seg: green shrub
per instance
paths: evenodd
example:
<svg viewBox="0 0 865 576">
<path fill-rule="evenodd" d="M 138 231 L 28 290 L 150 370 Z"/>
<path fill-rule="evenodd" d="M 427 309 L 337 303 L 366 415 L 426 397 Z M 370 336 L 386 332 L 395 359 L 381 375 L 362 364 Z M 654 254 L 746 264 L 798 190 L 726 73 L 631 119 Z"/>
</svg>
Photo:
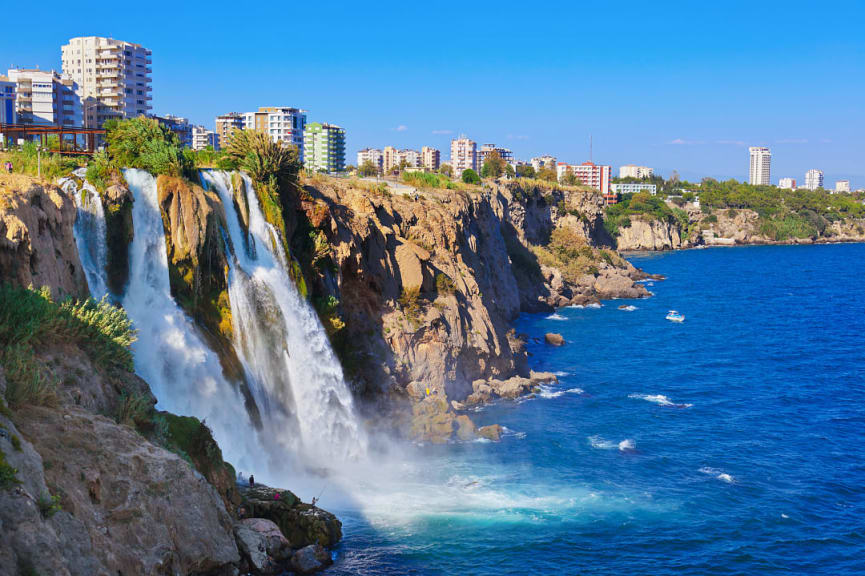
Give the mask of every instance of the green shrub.
<svg viewBox="0 0 865 576">
<path fill-rule="evenodd" d="M 21 483 L 17 478 L 17 470 L 6 462 L 5 455 L 1 449 L 0 452 L 0 490 L 7 490 Z"/>
<path fill-rule="evenodd" d="M 122 392 L 115 419 L 120 424 L 129 426 L 136 429 L 141 429 L 151 424 L 151 417 L 152 407 L 149 396 L 131 393 Z"/>
<path fill-rule="evenodd" d="M 194 165 L 190 158 L 185 154 L 176 134 L 155 119 L 140 116 L 135 118 L 120 120 L 110 120 L 105 123 L 106 133 L 106 142 L 111 164 L 119 168 L 140 168 L 156 175 L 185 176 L 194 176 Z"/>
<path fill-rule="evenodd" d="M 43 518 L 47 519 L 53 516 L 54 514 L 62 509 L 60 502 L 60 496 L 58 495 L 42 494 L 37 501 L 37 505 Z"/>
<path fill-rule="evenodd" d="M 476 171 L 471 169 L 467 169 L 462 172 L 461 177 L 462 182 L 468 184 L 479 184 L 481 180 L 479 176 Z"/>
<path fill-rule="evenodd" d="M 414 323 L 419 322 L 421 309 L 419 300 L 420 296 L 420 287 L 409 287 L 404 289 L 398 300 L 399 303 L 404 313 L 408 319 Z"/>
<path fill-rule="evenodd" d="M 438 173 L 424 172 L 402 172 L 401 179 L 406 183 L 421 189 L 458 189 L 458 185 L 450 180 L 446 175 Z"/>
<path fill-rule="evenodd" d="M 449 276 L 443 273 L 439 273 L 436 277 L 436 289 L 439 294 L 453 294 L 456 290 L 454 282 Z"/>
</svg>

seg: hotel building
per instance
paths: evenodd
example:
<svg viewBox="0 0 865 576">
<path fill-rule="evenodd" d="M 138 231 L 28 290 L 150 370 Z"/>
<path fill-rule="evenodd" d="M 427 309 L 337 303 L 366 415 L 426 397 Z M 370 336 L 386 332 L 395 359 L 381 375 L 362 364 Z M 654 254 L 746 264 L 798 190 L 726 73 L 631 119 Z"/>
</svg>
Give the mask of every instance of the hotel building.
<svg viewBox="0 0 865 576">
<path fill-rule="evenodd" d="M 614 183 L 610 185 L 612 190 L 615 194 L 634 194 L 642 192 L 647 192 L 654 196 L 657 192 L 657 187 L 655 184 L 633 183 Z"/>
<path fill-rule="evenodd" d="M 326 123 L 313 122 L 305 126 L 303 145 L 305 153 L 304 165 L 306 169 L 317 172 L 334 173 L 345 171 L 345 130 L 338 126 Z"/>
<path fill-rule="evenodd" d="M 795 190 L 797 187 L 797 181 L 793 178 L 781 178 L 779 181 L 778 187 L 782 189 Z"/>
<path fill-rule="evenodd" d="M 70 78 L 62 77 L 52 70 L 48 71 L 36 69 L 10 69 L 8 73 L 8 80 L 15 83 L 17 122 L 24 124 L 45 124 L 61 126 L 82 127 L 82 108 L 81 101 L 77 93 L 77 85 Z"/>
<path fill-rule="evenodd" d="M 849 180 L 838 180 L 835 184 L 835 193 L 850 193 L 851 189 Z"/>
<path fill-rule="evenodd" d="M 822 170 L 812 169 L 806 172 L 805 181 L 805 188 L 811 190 L 815 190 L 823 187 L 824 183 L 824 176 Z"/>
<path fill-rule="evenodd" d="M 106 120 L 117 118 L 130 118 L 149 114 L 151 107 L 151 81 L 152 67 L 151 52 L 140 45 L 109 38 L 92 36 L 72 38 L 62 49 L 62 72 L 76 83 L 83 108 L 84 125 L 93 128 L 101 127 Z"/>
<path fill-rule="evenodd" d="M 626 178 L 647 179 L 653 177 L 653 168 L 643 166 L 629 165 L 625 165 L 619 167 L 619 178 Z"/>
<path fill-rule="evenodd" d="M 749 147 L 750 159 L 749 183 L 752 185 L 770 185 L 771 152 L 769 148 L 765 147 Z"/>
<path fill-rule="evenodd" d="M 579 165 L 569 165 L 563 162 L 559 162 L 557 166 L 557 174 L 559 182 L 562 182 L 566 174 L 570 173 L 575 175 L 582 184 L 599 190 L 605 197 L 610 195 L 611 166 L 607 165 L 597 165 L 592 162 L 585 162 Z"/>
</svg>

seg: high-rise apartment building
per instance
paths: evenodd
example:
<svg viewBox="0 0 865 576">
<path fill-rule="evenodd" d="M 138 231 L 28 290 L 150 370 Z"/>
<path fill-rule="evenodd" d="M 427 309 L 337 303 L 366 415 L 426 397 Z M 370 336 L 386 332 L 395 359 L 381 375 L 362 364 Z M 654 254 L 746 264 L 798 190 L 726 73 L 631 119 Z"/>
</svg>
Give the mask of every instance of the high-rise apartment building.
<svg viewBox="0 0 865 576">
<path fill-rule="evenodd" d="M 535 157 L 530 160 L 531 165 L 535 172 L 538 172 L 542 169 L 546 168 L 555 170 L 557 166 L 557 158 L 549 155 Z"/>
<path fill-rule="evenodd" d="M 152 63 L 150 51 L 140 45 L 109 38 L 92 36 L 72 38 L 62 49 L 62 72 L 77 83 L 83 109 L 85 127 L 101 127 L 106 120 L 117 118 L 130 118 L 149 114 L 152 107 L 151 85 Z"/>
<path fill-rule="evenodd" d="M 357 167 L 359 168 L 367 162 L 369 162 L 376 166 L 379 172 L 383 172 L 383 152 L 379 149 L 372 149 L 368 148 L 362 150 L 357 153 Z"/>
<path fill-rule="evenodd" d="M 388 146 L 383 149 L 382 157 L 383 156 L 382 164 L 383 170 L 386 174 L 390 172 L 396 167 L 420 168 L 422 160 L 421 155 L 417 150 L 407 149 L 399 150 L 392 146 Z"/>
<path fill-rule="evenodd" d="M 851 189 L 849 180 L 838 180 L 835 184 L 835 193 L 850 193 Z"/>
<path fill-rule="evenodd" d="M 806 172 L 805 181 L 805 188 L 811 190 L 815 190 L 819 188 L 823 188 L 824 182 L 824 176 L 822 170 L 812 169 Z"/>
<path fill-rule="evenodd" d="M 183 147 L 191 148 L 193 143 L 192 131 L 193 127 L 189 124 L 188 119 L 169 114 L 162 116 L 151 116 L 155 119 L 162 125 L 177 135 L 178 139 Z"/>
<path fill-rule="evenodd" d="M 797 187 L 797 181 L 793 178 L 781 178 L 779 181 L 778 187 L 782 189 L 795 190 Z"/>
<path fill-rule="evenodd" d="M 619 166 L 619 178 L 626 178 L 647 179 L 653 177 L 653 168 L 644 166 L 630 165 Z"/>
<path fill-rule="evenodd" d="M 333 173 L 345 171 L 345 130 L 338 126 L 326 123 L 313 122 L 305 126 L 303 147 L 305 155 L 304 164 L 306 169 L 318 172 Z"/>
<path fill-rule="evenodd" d="M 421 161 L 422 167 L 426 170 L 436 171 L 440 168 L 441 160 L 440 151 L 435 148 L 424 146 L 421 150 Z"/>
<path fill-rule="evenodd" d="M 450 164 L 452 168 L 454 176 L 458 178 L 466 170 L 471 169 L 477 171 L 477 147 L 475 142 L 464 136 L 452 140 L 451 147 Z"/>
<path fill-rule="evenodd" d="M 750 159 L 749 183 L 752 185 L 770 185 L 771 152 L 769 148 L 765 147 L 749 147 Z"/>
<path fill-rule="evenodd" d="M 191 148 L 194 150 L 203 150 L 209 147 L 215 150 L 218 149 L 218 144 L 215 132 L 206 128 L 207 127 L 194 125 L 191 129 L 191 135 L 192 139 Z"/>
<path fill-rule="evenodd" d="M 478 149 L 476 163 L 478 171 L 483 169 L 483 165 L 486 160 L 493 152 L 497 152 L 500 157 L 508 164 L 513 163 L 514 158 L 511 150 L 502 147 L 498 147 L 494 144 L 484 144 Z"/>
<path fill-rule="evenodd" d="M 78 127 L 82 126 L 82 108 L 75 82 L 68 78 L 62 77 L 52 70 L 26 69 L 12 69 L 7 72 L 9 80 L 15 83 L 16 103 L 16 115 L 19 123 L 28 124 L 47 124 L 61 126 Z"/>
<path fill-rule="evenodd" d="M 0 74 L 0 123 L 7 124 L 13 124 L 17 122 L 16 103 L 16 83 L 12 81 L 6 76 Z M 0 145 L 2 145 L 3 141 L 0 141 Z"/>
<path fill-rule="evenodd" d="M 565 175 L 569 173 L 574 175 L 582 184 L 599 190 L 605 197 L 610 195 L 611 166 L 607 165 L 597 165 L 592 162 L 585 162 L 579 165 L 569 165 L 563 162 L 559 162 L 557 166 L 557 174 L 559 182 L 563 182 Z"/>
<path fill-rule="evenodd" d="M 243 130 L 244 126 L 244 115 L 236 112 L 232 112 L 216 117 L 215 122 L 215 130 L 217 149 L 224 149 L 228 146 L 232 132 L 235 130 Z"/>
<path fill-rule="evenodd" d="M 300 161 L 304 162 L 304 131 L 306 124 L 306 111 L 297 108 L 285 107 L 260 107 L 257 112 L 251 112 L 243 114 L 243 129 L 263 131 L 269 134 L 274 142 L 280 142 L 297 147 Z"/>
</svg>

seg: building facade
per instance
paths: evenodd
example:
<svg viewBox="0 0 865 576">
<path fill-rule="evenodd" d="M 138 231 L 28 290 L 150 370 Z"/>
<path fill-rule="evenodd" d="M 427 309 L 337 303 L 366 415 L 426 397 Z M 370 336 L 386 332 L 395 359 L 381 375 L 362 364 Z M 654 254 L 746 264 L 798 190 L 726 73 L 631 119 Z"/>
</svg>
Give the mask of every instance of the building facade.
<svg viewBox="0 0 865 576">
<path fill-rule="evenodd" d="M 151 51 L 137 44 L 101 37 L 92 36 L 72 38 L 62 49 L 62 72 L 77 83 L 83 109 L 85 127 L 100 128 L 109 119 L 131 118 L 149 114 L 152 107 Z"/>
<path fill-rule="evenodd" d="M 838 180 L 835 184 L 835 190 L 834 188 L 835 193 L 850 193 L 851 189 L 849 180 Z"/>
<path fill-rule="evenodd" d="M 243 114 L 243 130 L 256 130 L 268 133 L 273 141 L 296 146 L 298 149 L 300 161 L 304 163 L 304 131 L 306 124 L 306 111 L 297 108 L 285 107 L 260 107 L 257 112 L 251 112 Z"/>
<path fill-rule="evenodd" d="M 17 122 L 24 124 L 42 124 L 73 127 L 81 127 L 83 119 L 81 101 L 77 92 L 77 85 L 70 79 L 59 75 L 53 70 L 48 71 L 36 69 L 12 69 L 8 71 L 8 80 L 15 83 Z"/>
<path fill-rule="evenodd" d="M 304 165 L 306 169 L 317 172 L 334 173 L 345 171 L 345 130 L 338 126 L 326 123 L 313 122 L 305 126 L 303 147 L 305 152 Z"/>
<path fill-rule="evenodd" d="M 823 188 L 824 182 L 824 175 L 822 171 L 815 169 L 811 169 L 806 172 L 805 181 L 805 188 L 811 190 L 816 190 L 819 188 Z"/>
<path fill-rule="evenodd" d="M 557 165 L 557 174 L 559 183 L 563 181 L 566 174 L 572 174 L 584 185 L 597 189 L 606 197 L 612 195 L 610 187 L 611 171 L 611 166 L 607 165 L 597 165 L 592 162 L 585 162 L 579 165 L 570 165 L 560 161 Z"/>
<path fill-rule="evenodd" d="M 610 185 L 614 194 L 634 194 L 642 192 L 647 192 L 652 195 L 656 195 L 657 191 L 657 186 L 654 184 L 632 183 L 614 183 Z"/>
<path fill-rule="evenodd" d="M 508 164 L 513 163 L 514 158 L 511 150 L 497 146 L 493 144 L 484 144 L 478 149 L 476 163 L 478 170 L 482 170 L 484 162 L 486 161 L 487 157 L 494 152 L 497 152 L 502 159 Z"/>
<path fill-rule="evenodd" d="M 215 131 L 216 141 L 218 149 L 224 149 L 228 146 L 232 132 L 235 130 L 243 130 L 244 126 L 244 118 L 243 114 L 235 112 L 230 113 L 218 116 L 215 120 Z"/>
<path fill-rule="evenodd" d="M 367 162 L 372 163 L 377 169 L 380 174 L 383 169 L 383 152 L 379 149 L 372 149 L 368 148 L 359 151 L 357 154 L 357 167 L 359 168 Z"/>
<path fill-rule="evenodd" d="M 770 149 L 766 147 L 749 147 L 750 160 L 749 183 L 752 185 L 770 185 L 771 157 Z"/>
<path fill-rule="evenodd" d="M 535 157 L 530 160 L 531 165 L 535 172 L 539 172 L 542 168 L 556 169 L 557 165 L 557 158 L 552 156 L 547 155 L 543 156 Z"/>
<path fill-rule="evenodd" d="M 778 187 L 782 189 L 796 190 L 797 186 L 797 181 L 793 178 L 781 178 L 779 181 Z"/>
<path fill-rule="evenodd" d="M 193 126 L 189 124 L 188 119 L 169 114 L 162 116 L 151 116 L 156 119 L 160 124 L 176 134 L 182 146 L 187 148 L 191 148 L 193 144 Z"/>
<path fill-rule="evenodd" d="M 477 171 L 477 147 L 475 142 L 462 135 L 460 138 L 453 139 L 451 145 L 450 163 L 455 177 L 459 178 L 464 171 L 469 169 Z"/>
<path fill-rule="evenodd" d="M 628 178 L 645 179 L 652 178 L 654 173 L 651 167 L 631 165 L 625 165 L 619 167 L 619 178 Z"/>
<path fill-rule="evenodd" d="M 9 124 L 17 123 L 16 100 L 16 83 L 12 81 L 6 76 L 0 74 L 0 123 Z"/>
<path fill-rule="evenodd" d="M 218 148 L 218 143 L 216 135 L 214 131 L 210 130 L 203 126 L 192 126 L 191 133 L 192 140 L 191 147 L 194 150 L 203 150 L 210 147 L 216 151 Z"/>
<path fill-rule="evenodd" d="M 422 166 L 425 170 L 436 171 L 441 167 L 441 155 L 439 150 L 435 148 L 424 146 L 421 150 L 421 162 Z"/>
<path fill-rule="evenodd" d="M 386 174 L 391 172 L 395 168 L 407 167 L 416 169 L 422 166 L 422 154 L 416 150 L 410 149 L 399 150 L 392 146 L 388 146 L 383 149 L 383 170 Z"/>
</svg>

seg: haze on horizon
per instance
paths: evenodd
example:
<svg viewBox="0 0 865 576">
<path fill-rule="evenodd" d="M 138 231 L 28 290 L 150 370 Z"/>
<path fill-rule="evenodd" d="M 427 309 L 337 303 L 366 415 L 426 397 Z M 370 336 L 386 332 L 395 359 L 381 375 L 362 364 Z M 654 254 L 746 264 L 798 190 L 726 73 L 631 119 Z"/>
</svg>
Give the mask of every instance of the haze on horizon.
<svg viewBox="0 0 865 576">
<path fill-rule="evenodd" d="M 846 177 L 854 188 L 865 187 L 865 110 L 865 38 L 861 33 L 865 4 L 853 1 L 751 3 L 739 0 L 698 6 L 682 0 L 658 4 L 635 1 L 597 2 L 551 2 L 528 9 L 520 2 L 414 4 L 383 1 L 374 5 L 260 2 L 253 6 L 214 2 L 205 6 L 154 0 L 145 8 L 101 1 L 78 5 L 45 0 L 37 15 L 38 33 L 0 36 L 0 66 L 60 68 L 60 46 L 74 36 L 104 35 L 142 44 L 153 51 L 153 112 L 175 114 L 212 127 L 215 115 L 276 104 L 308 109 L 308 120 L 337 123 L 347 129 L 348 161 L 363 147 L 438 147 L 447 158 L 450 139 L 463 132 L 479 143 L 491 142 L 511 148 L 520 160 L 547 153 L 571 163 L 589 159 L 589 136 L 593 136 L 593 160 L 618 166 L 629 163 L 649 165 L 667 177 L 675 168 L 686 179 L 705 177 L 747 179 L 748 145 L 769 145 L 773 151 L 772 183 L 789 176 L 801 182 L 810 167 L 824 170 L 828 187 Z"/>
</svg>

